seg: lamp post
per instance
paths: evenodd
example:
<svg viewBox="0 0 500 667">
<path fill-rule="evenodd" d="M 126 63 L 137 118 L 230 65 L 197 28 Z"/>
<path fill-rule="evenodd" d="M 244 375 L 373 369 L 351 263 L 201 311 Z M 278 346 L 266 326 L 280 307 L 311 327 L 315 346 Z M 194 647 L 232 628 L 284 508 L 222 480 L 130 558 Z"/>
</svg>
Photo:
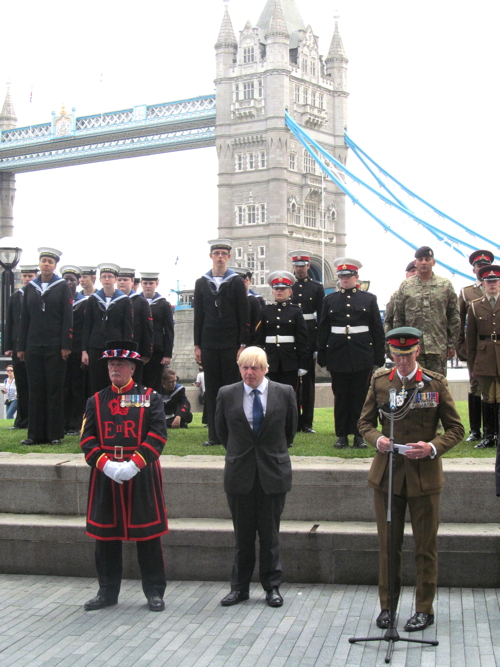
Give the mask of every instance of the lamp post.
<svg viewBox="0 0 500 667">
<path fill-rule="evenodd" d="M 17 265 L 21 257 L 22 249 L 17 245 L 12 237 L 5 237 L 0 240 L 0 266 L 3 270 L 2 276 L 0 324 L 1 326 L 1 345 L 2 353 L 5 353 L 4 343 L 5 337 L 6 320 L 10 298 L 14 290 L 14 277 L 13 270 Z"/>
</svg>

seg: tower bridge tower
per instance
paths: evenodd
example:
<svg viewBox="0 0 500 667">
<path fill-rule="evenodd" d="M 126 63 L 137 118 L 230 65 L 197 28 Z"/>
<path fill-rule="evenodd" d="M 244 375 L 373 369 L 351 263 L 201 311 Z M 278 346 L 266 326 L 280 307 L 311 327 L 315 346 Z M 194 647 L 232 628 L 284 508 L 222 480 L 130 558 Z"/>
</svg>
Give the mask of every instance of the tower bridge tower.
<svg viewBox="0 0 500 667">
<path fill-rule="evenodd" d="M 286 108 L 296 122 L 305 127 L 315 140 L 344 164 L 348 153 L 344 141 L 344 130 L 347 120 L 347 60 L 336 21 L 329 51 L 325 59 L 320 55 L 318 40 L 311 27 L 304 24 L 294 0 L 268 0 L 255 27 L 248 21 L 236 39 L 226 3 L 219 35 L 216 45 L 216 147 L 219 164 L 219 236 L 233 238 L 232 262 L 253 268 L 254 282 L 262 294 L 267 294 L 267 277 L 270 271 L 289 268 L 288 251 L 299 248 L 310 250 L 312 273 L 321 281 L 324 249 L 324 280 L 326 286 L 332 286 L 335 278 L 334 259 L 345 252 L 345 195 L 327 178 L 322 178 L 319 168 L 285 125 L 284 113 Z"/>
<path fill-rule="evenodd" d="M 13 218 L 14 220 L 13 208 L 16 188 L 15 187 L 15 173 L 5 171 L 0 173 L 0 238 L 13 235 Z M 8 83 L 6 95 L 0 115 L 0 131 L 12 129 L 16 127 L 17 119 L 11 97 L 9 84 Z"/>
</svg>

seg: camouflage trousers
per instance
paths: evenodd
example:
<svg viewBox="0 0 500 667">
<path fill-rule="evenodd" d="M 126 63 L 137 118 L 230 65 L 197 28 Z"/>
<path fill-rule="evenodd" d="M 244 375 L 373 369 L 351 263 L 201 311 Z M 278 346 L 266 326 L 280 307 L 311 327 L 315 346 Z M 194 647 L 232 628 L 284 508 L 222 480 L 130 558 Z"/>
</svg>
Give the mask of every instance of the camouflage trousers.
<svg viewBox="0 0 500 667">
<path fill-rule="evenodd" d="M 425 369 L 439 373 L 445 376 L 447 375 L 447 363 L 446 354 L 442 355 L 436 354 L 420 354 L 417 358 L 418 363 Z"/>
</svg>

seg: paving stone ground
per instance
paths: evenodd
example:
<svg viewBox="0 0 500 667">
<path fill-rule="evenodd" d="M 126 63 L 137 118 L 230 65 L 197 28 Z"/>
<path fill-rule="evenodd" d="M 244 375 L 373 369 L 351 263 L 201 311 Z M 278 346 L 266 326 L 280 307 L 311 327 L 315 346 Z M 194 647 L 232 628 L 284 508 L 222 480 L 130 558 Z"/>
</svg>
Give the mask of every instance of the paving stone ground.
<svg viewBox="0 0 500 667">
<path fill-rule="evenodd" d="M 285 584 L 281 588 L 285 601 L 283 608 L 273 609 L 266 606 L 263 592 L 257 584 L 252 587 L 250 600 L 233 607 L 220 607 L 220 600 L 229 590 L 226 582 L 171 582 L 165 594 L 166 610 L 162 613 L 148 612 L 139 581 L 123 581 L 119 605 L 94 612 L 84 612 L 83 603 L 96 594 L 96 580 L 46 576 L 0 575 L 0 667 L 84 667 L 88 666 L 155 667 L 328 667 L 367 667 L 385 665 L 386 641 L 351 645 L 347 640 L 353 636 L 376 636 L 380 634 L 374 623 L 379 611 L 376 586 Z M 439 647 L 423 647 L 401 641 L 396 643 L 391 664 L 395 667 L 500 667 L 500 591 L 496 589 L 457 589 L 439 588 L 435 607 L 437 623 L 423 633 L 415 633 L 410 636 L 439 640 Z M 400 605 L 398 631 L 404 637 L 403 624 L 413 613 L 414 588 L 404 588 Z"/>
</svg>

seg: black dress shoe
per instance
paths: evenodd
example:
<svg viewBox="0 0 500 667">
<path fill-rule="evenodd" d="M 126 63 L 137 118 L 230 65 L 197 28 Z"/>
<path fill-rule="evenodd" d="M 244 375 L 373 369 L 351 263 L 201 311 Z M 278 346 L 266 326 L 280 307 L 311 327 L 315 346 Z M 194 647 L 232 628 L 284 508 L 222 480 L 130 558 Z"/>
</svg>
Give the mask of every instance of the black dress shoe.
<svg viewBox="0 0 500 667">
<path fill-rule="evenodd" d="M 496 446 L 496 442 L 494 438 L 484 438 L 482 441 L 477 444 L 474 448 L 480 449 L 485 448 L 491 448 Z"/>
<path fill-rule="evenodd" d="M 266 596 L 266 601 L 269 607 L 281 607 L 283 604 L 283 598 L 280 593 L 278 587 L 274 587 L 267 591 Z"/>
<path fill-rule="evenodd" d="M 148 598 L 148 606 L 150 611 L 157 612 L 163 611 L 165 608 L 165 603 L 163 599 L 161 597 L 157 596 L 151 596 L 149 597 Z"/>
<path fill-rule="evenodd" d="M 404 630 L 408 632 L 423 631 L 429 626 L 434 624 L 434 615 L 420 612 L 416 612 L 407 622 L 404 627 Z"/>
<path fill-rule="evenodd" d="M 216 446 L 220 444 L 222 444 L 212 440 L 208 440 L 203 443 L 202 442 L 202 446 L 207 447 L 212 446 Z"/>
<path fill-rule="evenodd" d="M 58 439 L 56 439 L 50 442 L 52 443 L 49 444 L 56 445 L 62 444 L 62 440 Z"/>
<path fill-rule="evenodd" d="M 379 615 L 376 620 L 376 624 L 378 628 L 382 629 L 386 629 L 389 628 L 390 624 L 390 611 L 387 609 L 382 609 Z"/>
<path fill-rule="evenodd" d="M 249 591 L 232 591 L 224 597 L 221 601 L 221 606 L 231 606 L 247 600 L 249 599 Z"/>
<path fill-rule="evenodd" d="M 302 432 L 305 433 L 311 434 L 315 434 L 316 432 L 312 427 L 306 426 L 302 428 Z"/>
<path fill-rule="evenodd" d="M 74 429 L 71 429 L 66 432 L 66 435 L 71 436 L 78 436 L 80 432 Z"/>
<path fill-rule="evenodd" d="M 469 436 L 465 441 L 466 442 L 478 441 L 481 440 L 481 433 L 471 431 L 471 432 Z"/>
<path fill-rule="evenodd" d="M 348 439 L 347 437 L 341 436 L 334 445 L 334 447 L 339 449 L 346 448 L 349 446 Z"/>
<path fill-rule="evenodd" d="M 359 436 L 355 436 L 354 439 L 353 447 L 359 449 L 364 449 L 368 447 L 364 441 L 363 437 Z"/>
<path fill-rule="evenodd" d="M 12 427 L 7 427 L 6 430 L 18 430 L 18 427 L 14 426 L 10 426 Z"/>
<path fill-rule="evenodd" d="M 117 600 L 111 601 L 108 600 L 102 596 L 98 595 L 91 599 L 84 604 L 84 610 L 88 611 L 101 609 L 108 606 L 112 606 L 117 604 Z"/>
<path fill-rule="evenodd" d="M 38 444 L 33 440 L 31 439 L 23 439 L 25 440 L 21 440 L 20 443 L 22 445 L 30 446 Z"/>
</svg>

